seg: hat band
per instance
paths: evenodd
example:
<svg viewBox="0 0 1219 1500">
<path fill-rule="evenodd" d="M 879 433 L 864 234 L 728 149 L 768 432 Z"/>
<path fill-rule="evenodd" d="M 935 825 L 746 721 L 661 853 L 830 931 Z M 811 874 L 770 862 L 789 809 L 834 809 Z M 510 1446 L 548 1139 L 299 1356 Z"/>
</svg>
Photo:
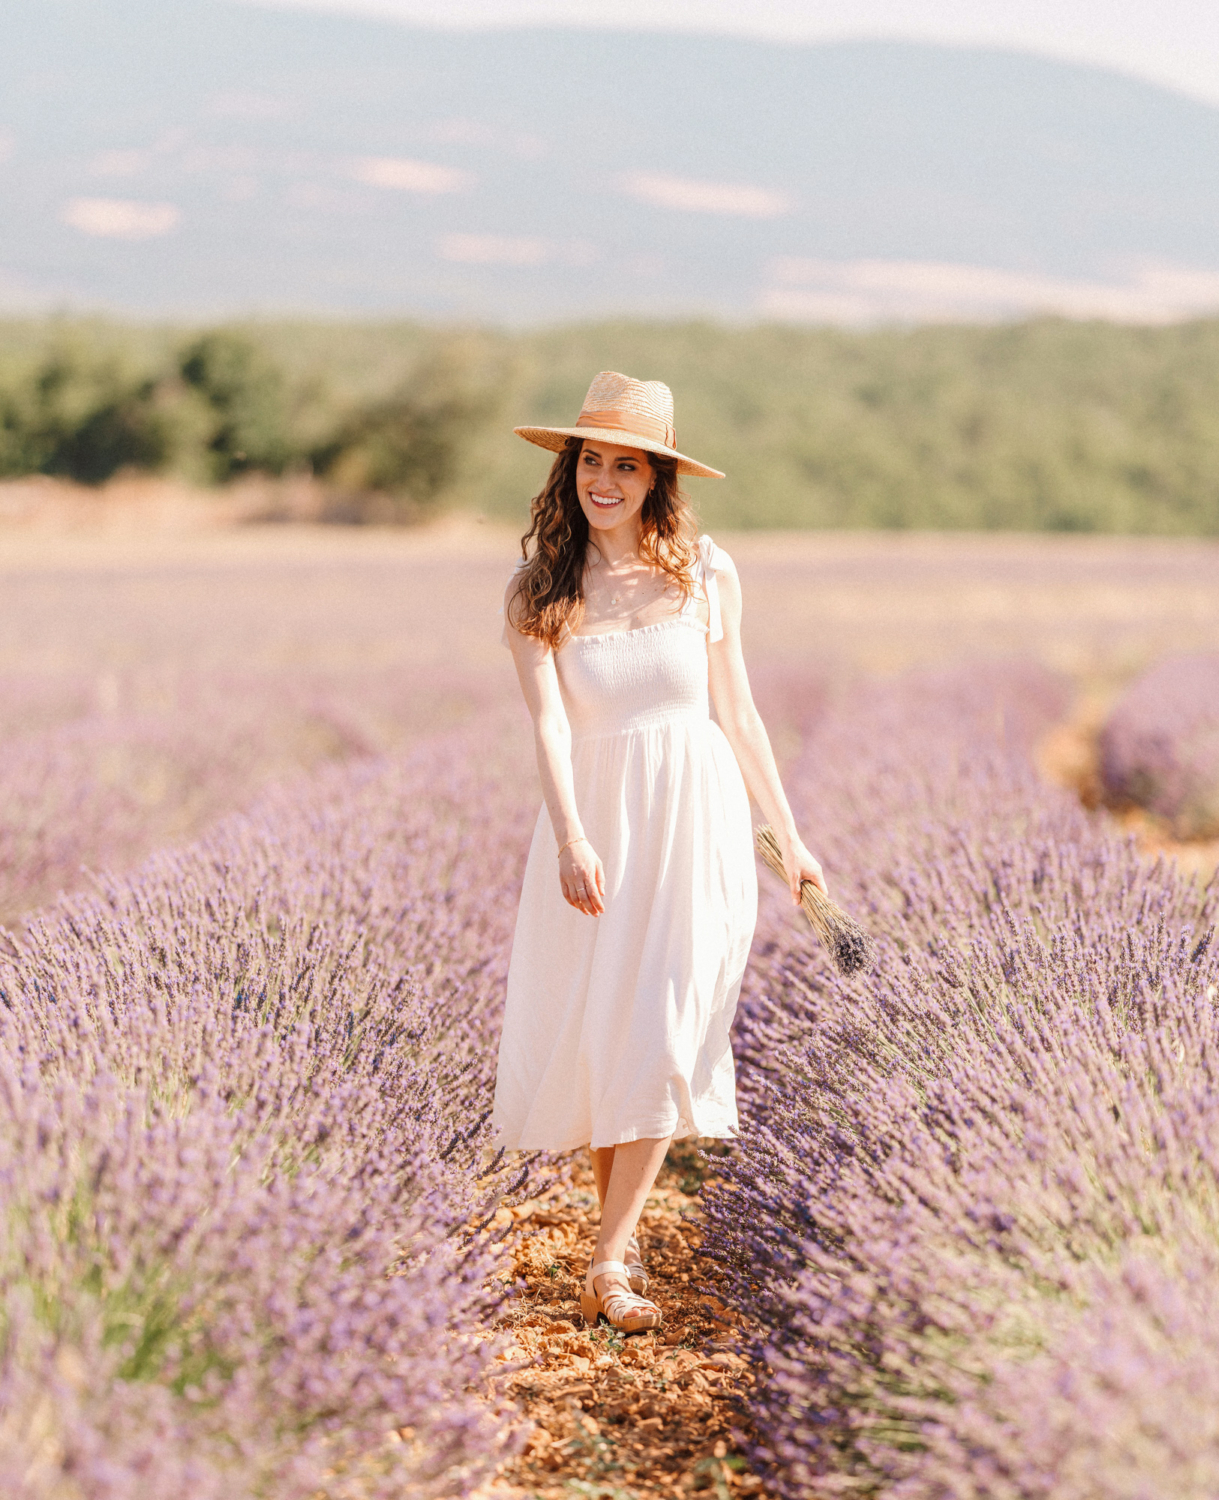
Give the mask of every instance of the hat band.
<svg viewBox="0 0 1219 1500">
<path fill-rule="evenodd" d="M 580 414 L 576 425 L 620 430 L 634 433 L 648 440 L 660 443 L 669 448 L 676 448 L 676 437 L 674 427 L 649 414 L 636 411 L 608 410 L 593 410 L 583 409 Z"/>
</svg>

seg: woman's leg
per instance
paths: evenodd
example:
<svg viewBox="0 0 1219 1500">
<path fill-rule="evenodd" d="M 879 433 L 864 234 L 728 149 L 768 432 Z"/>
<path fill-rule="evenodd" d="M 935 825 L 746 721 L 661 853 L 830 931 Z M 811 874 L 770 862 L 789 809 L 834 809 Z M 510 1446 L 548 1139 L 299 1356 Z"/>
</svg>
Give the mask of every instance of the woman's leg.
<svg viewBox="0 0 1219 1500">
<path fill-rule="evenodd" d="M 616 1145 L 590 1150 L 592 1167 L 599 1203 L 603 1210 L 613 1167 Z"/>
<path fill-rule="evenodd" d="M 593 1151 L 593 1168 L 602 1208 L 601 1225 L 593 1263 L 607 1260 L 623 1260 L 628 1240 L 634 1231 L 665 1157 L 672 1137 L 660 1139 L 643 1139 Z"/>
</svg>

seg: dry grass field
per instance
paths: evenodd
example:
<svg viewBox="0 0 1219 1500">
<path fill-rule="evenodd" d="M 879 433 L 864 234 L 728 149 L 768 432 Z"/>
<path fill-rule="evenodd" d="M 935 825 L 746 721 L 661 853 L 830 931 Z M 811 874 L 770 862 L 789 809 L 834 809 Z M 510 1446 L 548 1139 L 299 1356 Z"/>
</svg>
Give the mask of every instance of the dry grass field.
<svg viewBox="0 0 1219 1500">
<path fill-rule="evenodd" d="M 300 663 L 366 662 L 370 647 L 378 662 L 492 664 L 501 584 L 516 552 L 516 529 L 470 515 L 451 516 L 414 530 L 258 522 L 262 516 L 292 514 L 291 485 L 254 482 L 221 494 L 189 491 L 156 479 L 120 480 L 98 493 L 37 479 L 0 483 L 0 568 L 5 579 L 0 667 L 21 669 L 34 663 L 12 625 L 33 607 L 39 634 L 50 629 L 38 666 L 95 664 L 119 631 L 99 615 L 100 638 L 74 639 L 54 601 L 59 587 L 99 608 L 113 601 L 129 619 L 160 622 L 147 644 L 149 662 L 167 659 L 185 647 L 188 623 L 230 621 L 209 644 L 193 644 L 218 663 L 229 651 L 271 665 L 286 652 Z M 1219 542 L 1139 537 L 878 532 L 743 532 L 717 535 L 738 563 L 746 587 L 748 645 L 754 653 L 787 663 L 817 660 L 849 671 L 886 672 L 970 656 L 1031 656 L 1069 675 L 1083 689 L 1120 681 L 1163 652 L 1212 648 L 1219 642 Z"/>
</svg>

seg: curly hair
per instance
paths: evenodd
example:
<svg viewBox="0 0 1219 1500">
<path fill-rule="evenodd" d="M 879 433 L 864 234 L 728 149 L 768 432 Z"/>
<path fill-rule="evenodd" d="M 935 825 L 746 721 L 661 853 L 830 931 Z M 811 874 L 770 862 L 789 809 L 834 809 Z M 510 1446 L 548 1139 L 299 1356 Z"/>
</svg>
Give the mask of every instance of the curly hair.
<svg viewBox="0 0 1219 1500">
<path fill-rule="evenodd" d="M 557 648 L 565 628 L 577 630 L 584 609 L 584 573 L 591 528 L 578 500 L 575 475 L 584 440 L 571 437 L 553 463 L 546 484 L 531 503 L 531 527 L 521 540 L 523 563 L 507 615 L 514 628 Z M 688 599 L 693 589 L 692 571 L 696 557 L 697 521 L 689 500 L 679 486 L 676 461 L 663 455 L 647 453 L 655 480 L 641 510 L 640 556 L 671 579 Z"/>
</svg>

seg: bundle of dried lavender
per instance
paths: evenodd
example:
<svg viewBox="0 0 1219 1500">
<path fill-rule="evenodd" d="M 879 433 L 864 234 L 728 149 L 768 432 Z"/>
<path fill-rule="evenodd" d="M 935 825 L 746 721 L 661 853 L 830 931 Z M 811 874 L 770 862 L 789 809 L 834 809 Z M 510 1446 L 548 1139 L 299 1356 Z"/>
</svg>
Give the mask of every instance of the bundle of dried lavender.
<svg viewBox="0 0 1219 1500">
<path fill-rule="evenodd" d="M 850 975 L 871 969 L 874 959 L 872 939 L 861 926 L 811 881 L 805 880 L 801 886 L 801 905 L 813 929 L 842 974 Z M 786 883 L 789 879 L 777 841 L 769 825 L 762 825 L 755 832 L 757 850 L 765 864 Z"/>
</svg>

